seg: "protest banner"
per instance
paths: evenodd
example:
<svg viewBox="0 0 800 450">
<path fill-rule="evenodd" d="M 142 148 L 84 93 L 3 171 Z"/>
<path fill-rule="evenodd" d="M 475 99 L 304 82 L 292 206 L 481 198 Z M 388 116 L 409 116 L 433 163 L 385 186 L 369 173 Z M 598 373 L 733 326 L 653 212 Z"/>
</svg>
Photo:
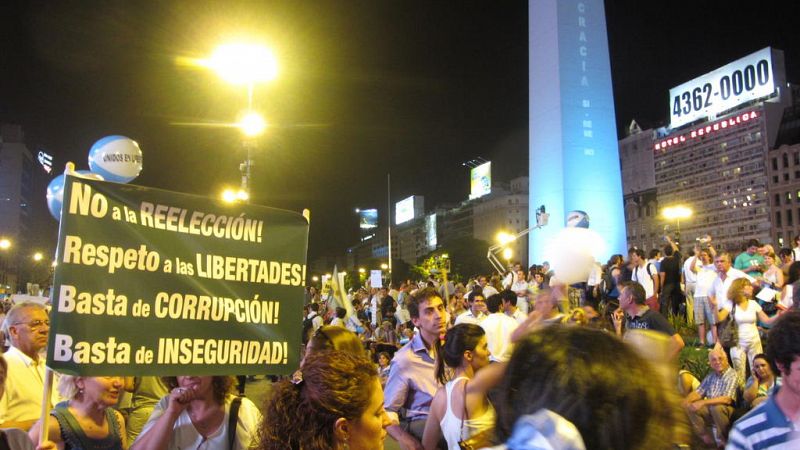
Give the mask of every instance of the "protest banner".
<svg viewBox="0 0 800 450">
<path fill-rule="evenodd" d="M 49 367 L 61 373 L 80 375 L 210 375 L 289 374 L 298 367 L 309 224 L 300 213 L 246 204 L 228 204 L 214 199 L 142 187 L 70 177 L 66 179 L 59 235 L 47 358 Z"/>
</svg>

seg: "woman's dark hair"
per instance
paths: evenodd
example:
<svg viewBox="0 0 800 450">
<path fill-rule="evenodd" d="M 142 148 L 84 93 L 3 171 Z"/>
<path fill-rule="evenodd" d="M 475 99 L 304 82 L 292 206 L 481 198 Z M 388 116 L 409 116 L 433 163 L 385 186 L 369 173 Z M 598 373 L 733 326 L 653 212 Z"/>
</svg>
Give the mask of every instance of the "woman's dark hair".
<svg viewBox="0 0 800 450">
<path fill-rule="evenodd" d="M 302 369 L 302 381 L 296 384 L 288 380 L 278 383 L 265 404 L 263 418 L 258 431 L 258 443 L 254 450 L 328 450 L 336 447 L 333 424 L 340 418 L 354 420 L 360 417 L 369 405 L 373 382 L 377 377 L 376 366 L 364 356 L 338 351 L 327 351 L 308 355 Z"/>
<path fill-rule="evenodd" d="M 615 254 L 610 257 L 610 258 L 607 263 L 607 267 L 612 267 L 617 265 L 623 262 L 623 256 L 620 254 Z"/>
<path fill-rule="evenodd" d="M 786 312 L 773 324 L 768 333 L 768 337 L 766 347 L 766 354 L 775 375 L 786 376 L 790 375 L 791 371 L 791 364 L 794 362 L 795 358 L 800 356 L 800 312 L 795 310 L 791 310 Z M 779 369 L 778 364 L 783 365 L 783 372 Z"/>
<path fill-rule="evenodd" d="M 631 348 L 612 335 L 601 331 L 582 327 L 567 327 L 555 325 L 543 328 L 528 335 L 516 345 L 499 392 L 500 405 L 497 409 L 496 434 L 501 441 L 507 441 L 517 419 L 545 408 L 564 417 L 575 425 L 580 432 L 587 448 L 628 450 L 664 448 L 673 436 L 678 416 L 675 399 L 670 397 L 660 375 Z"/>
<path fill-rule="evenodd" d="M 341 307 L 337 307 L 336 310 L 336 314 L 337 318 L 342 319 L 344 319 L 347 313 L 346 309 Z"/>
<path fill-rule="evenodd" d="M 226 397 L 234 392 L 234 388 L 237 382 L 236 377 L 232 376 L 212 376 L 212 388 L 214 401 L 220 405 L 224 405 Z M 169 391 L 179 386 L 176 376 L 169 376 L 160 378 Z"/>
<path fill-rule="evenodd" d="M 311 336 L 307 349 L 307 353 L 313 353 L 330 350 L 337 350 L 364 356 L 365 352 L 363 345 L 355 333 L 343 327 L 326 325 L 319 328 Z"/>
<path fill-rule="evenodd" d="M 461 365 L 463 358 L 463 352 L 475 350 L 480 339 L 485 336 L 485 330 L 476 324 L 458 324 L 446 332 L 444 343 L 438 349 L 436 358 L 435 373 L 436 378 L 441 384 L 445 384 L 448 380 L 448 376 L 445 365 L 450 368 L 455 368 Z"/>
<path fill-rule="evenodd" d="M 790 284 L 800 280 L 800 261 L 796 261 L 791 263 L 788 269 L 788 279 L 785 284 Z"/>
</svg>

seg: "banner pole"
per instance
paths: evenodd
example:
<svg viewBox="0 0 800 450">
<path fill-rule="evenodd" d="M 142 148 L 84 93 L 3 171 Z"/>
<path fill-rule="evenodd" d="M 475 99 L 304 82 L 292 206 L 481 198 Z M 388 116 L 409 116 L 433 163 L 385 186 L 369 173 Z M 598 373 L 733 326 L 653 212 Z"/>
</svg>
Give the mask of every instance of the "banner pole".
<svg viewBox="0 0 800 450">
<path fill-rule="evenodd" d="M 49 421 L 48 419 L 51 408 L 52 387 L 53 373 L 49 367 L 46 367 L 44 382 L 43 396 L 40 419 L 41 427 L 40 432 L 39 445 L 48 440 L 49 440 Z"/>
</svg>

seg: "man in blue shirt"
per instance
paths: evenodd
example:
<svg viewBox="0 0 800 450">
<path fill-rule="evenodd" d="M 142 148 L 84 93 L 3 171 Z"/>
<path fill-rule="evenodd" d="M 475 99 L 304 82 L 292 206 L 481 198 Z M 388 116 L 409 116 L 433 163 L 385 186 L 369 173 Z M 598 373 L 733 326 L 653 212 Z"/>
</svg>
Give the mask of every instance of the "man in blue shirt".
<svg viewBox="0 0 800 450">
<path fill-rule="evenodd" d="M 749 412 L 736 422 L 730 434 L 728 449 L 789 449 L 800 448 L 800 312 L 792 311 L 784 314 L 771 328 L 768 335 L 766 352 L 774 371 L 781 376 L 782 384 L 767 400 Z"/>
<path fill-rule="evenodd" d="M 406 346 L 397 351 L 393 359 L 384 392 L 384 406 L 392 423 L 386 430 L 398 443 L 403 450 L 414 449 L 422 449 L 421 439 L 429 413 L 431 402 L 438 388 L 434 372 L 436 342 L 446 330 L 447 315 L 443 301 L 434 288 L 425 288 L 411 295 L 410 299 L 406 302 L 412 321 L 419 331 Z M 401 421 L 399 416 L 400 410 L 405 410 L 405 418 Z"/>
</svg>

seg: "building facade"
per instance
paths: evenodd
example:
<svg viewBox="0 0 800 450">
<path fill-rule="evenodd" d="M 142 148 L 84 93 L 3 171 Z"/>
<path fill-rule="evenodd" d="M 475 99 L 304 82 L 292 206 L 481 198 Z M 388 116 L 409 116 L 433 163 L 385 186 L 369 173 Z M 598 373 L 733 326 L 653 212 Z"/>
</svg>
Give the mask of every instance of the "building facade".
<svg viewBox="0 0 800 450">
<path fill-rule="evenodd" d="M 15 292 L 18 288 L 17 284 L 24 250 L 28 248 L 29 232 L 31 218 L 30 203 L 33 187 L 34 159 L 24 143 L 24 134 L 20 126 L 3 124 L 0 128 L 0 239 L 8 239 L 12 245 L 7 249 L 0 249 L 0 291 Z"/>
</svg>

